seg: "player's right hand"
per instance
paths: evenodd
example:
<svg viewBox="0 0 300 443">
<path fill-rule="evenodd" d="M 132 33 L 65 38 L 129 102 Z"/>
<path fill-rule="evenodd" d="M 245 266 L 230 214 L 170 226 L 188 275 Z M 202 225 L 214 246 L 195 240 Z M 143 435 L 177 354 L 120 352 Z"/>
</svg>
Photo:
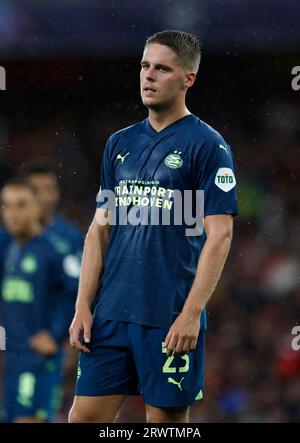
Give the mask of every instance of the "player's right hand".
<svg viewBox="0 0 300 443">
<path fill-rule="evenodd" d="M 50 355 L 54 355 L 58 350 L 58 346 L 56 342 L 49 332 L 45 330 L 39 330 L 35 335 L 30 337 L 29 340 L 29 344 L 31 348 L 41 355 L 47 356 Z"/>
<path fill-rule="evenodd" d="M 91 330 L 93 319 L 90 309 L 87 307 L 79 307 L 77 309 L 69 330 L 70 336 L 70 345 L 76 348 L 81 351 L 86 352 L 90 352 L 89 348 L 83 343 L 83 339 L 85 343 L 89 343 L 91 339 Z"/>
</svg>

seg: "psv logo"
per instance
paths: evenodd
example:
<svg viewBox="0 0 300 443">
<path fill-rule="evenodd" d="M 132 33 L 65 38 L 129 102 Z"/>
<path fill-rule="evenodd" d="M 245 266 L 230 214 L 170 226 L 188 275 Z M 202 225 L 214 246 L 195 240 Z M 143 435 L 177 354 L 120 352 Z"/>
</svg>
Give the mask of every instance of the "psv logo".
<svg viewBox="0 0 300 443">
<path fill-rule="evenodd" d="M 166 166 L 172 169 L 176 169 L 180 168 L 183 164 L 183 160 L 181 156 L 180 157 L 181 152 L 175 151 L 174 152 L 170 154 L 165 158 L 164 162 Z"/>
</svg>

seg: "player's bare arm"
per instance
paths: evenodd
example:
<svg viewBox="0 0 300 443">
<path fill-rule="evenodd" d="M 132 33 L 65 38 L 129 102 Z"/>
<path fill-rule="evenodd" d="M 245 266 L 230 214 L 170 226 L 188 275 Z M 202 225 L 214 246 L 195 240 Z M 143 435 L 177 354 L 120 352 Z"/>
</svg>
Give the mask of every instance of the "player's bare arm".
<svg viewBox="0 0 300 443">
<path fill-rule="evenodd" d="M 49 332 L 50 331 L 44 330 L 40 330 L 34 335 L 30 337 L 29 342 L 30 347 L 34 350 L 41 355 L 47 356 L 48 355 L 53 355 L 57 352 L 59 348 L 58 344 Z"/>
<path fill-rule="evenodd" d="M 231 215 L 213 215 L 205 217 L 204 226 L 207 237 L 204 247 L 200 255 L 194 281 L 182 311 L 170 328 L 165 340 L 165 346 L 169 355 L 173 352 L 180 354 L 195 350 L 200 327 L 199 319 L 204 307 L 209 300 L 219 280 L 229 251 L 232 238 L 233 219 Z"/>
<path fill-rule="evenodd" d="M 82 265 L 77 299 L 76 304 L 76 312 L 69 330 L 70 332 L 70 345 L 84 352 L 91 352 L 82 342 L 82 333 L 85 342 L 88 343 L 91 338 L 92 315 L 90 309 L 99 285 L 99 280 L 102 270 L 105 253 L 109 240 L 109 236 L 110 228 L 109 223 L 100 223 L 108 217 L 108 210 L 98 208 L 96 212 L 95 216 L 88 231 L 86 238 L 83 252 Z"/>
</svg>

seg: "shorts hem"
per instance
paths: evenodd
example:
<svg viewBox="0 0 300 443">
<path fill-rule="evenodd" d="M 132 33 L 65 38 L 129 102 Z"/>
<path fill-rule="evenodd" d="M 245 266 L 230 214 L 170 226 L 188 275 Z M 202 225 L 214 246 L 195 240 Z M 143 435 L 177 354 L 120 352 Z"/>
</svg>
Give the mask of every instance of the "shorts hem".
<svg viewBox="0 0 300 443">
<path fill-rule="evenodd" d="M 183 402 L 175 402 L 169 403 L 162 400 L 161 401 L 157 399 L 149 399 L 145 397 L 144 398 L 144 403 L 154 407 L 161 408 L 179 408 L 188 407 L 192 405 L 196 400 L 194 399 L 189 401 Z"/>
<path fill-rule="evenodd" d="M 76 390 L 75 392 L 75 396 L 86 396 L 95 397 L 102 396 L 117 395 L 136 396 L 140 395 L 140 393 L 135 391 L 122 390 L 118 389 L 119 390 L 94 391 L 96 390 L 91 391 L 87 390 Z"/>
</svg>

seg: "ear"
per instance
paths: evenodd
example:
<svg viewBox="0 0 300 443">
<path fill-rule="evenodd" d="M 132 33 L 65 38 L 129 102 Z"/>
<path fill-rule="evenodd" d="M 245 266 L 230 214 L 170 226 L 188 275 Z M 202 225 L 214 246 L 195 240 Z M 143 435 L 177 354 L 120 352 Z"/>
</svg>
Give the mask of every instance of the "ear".
<svg viewBox="0 0 300 443">
<path fill-rule="evenodd" d="M 196 74 L 193 72 L 186 72 L 185 75 L 184 88 L 187 89 L 193 86 L 194 83 L 196 79 Z"/>
</svg>

